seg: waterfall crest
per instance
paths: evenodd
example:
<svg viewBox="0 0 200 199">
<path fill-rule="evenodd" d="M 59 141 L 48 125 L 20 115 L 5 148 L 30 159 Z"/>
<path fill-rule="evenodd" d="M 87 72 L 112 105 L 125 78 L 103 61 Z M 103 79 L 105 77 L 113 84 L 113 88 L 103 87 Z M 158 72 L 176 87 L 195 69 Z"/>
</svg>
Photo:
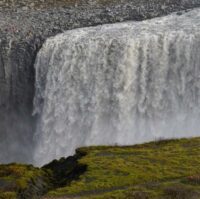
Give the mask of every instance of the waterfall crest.
<svg viewBox="0 0 200 199">
<path fill-rule="evenodd" d="M 114 144 L 127 145 L 152 140 L 158 137 L 170 138 L 175 137 L 195 136 L 200 135 L 200 17 L 200 8 L 180 15 L 173 14 L 165 17 L 139 22 L 131 22 L 112 24 L 72 30 L 48 39 L 39 53 L 35 64 L 36 74 L 36 92 L 34 102 L 35 109 L 34 113 L 40 116 L 36 135 L 37 145 L 34 158 L 37 164 L 43 164 L 53 159 L 72 154 L 75 148 L 87 145 Z"/>
</svg>

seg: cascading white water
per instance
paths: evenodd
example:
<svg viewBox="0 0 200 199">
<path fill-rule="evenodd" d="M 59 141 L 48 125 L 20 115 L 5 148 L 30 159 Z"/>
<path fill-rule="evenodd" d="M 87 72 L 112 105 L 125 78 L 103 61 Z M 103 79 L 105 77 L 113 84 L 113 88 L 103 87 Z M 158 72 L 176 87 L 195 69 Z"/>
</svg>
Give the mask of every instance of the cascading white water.
<svg viewBox="0 0 200 199">
<path fill-rule="evenodd" d="M 175 137 L 195 136 L 200 135 L 200 9 L 196 9 L 180 16 L 174 14 L 165 17 L 139 22 L 129 22 L 72 30 L 48 39 L 38 54 L 35 66 L 36 72 L 36 93 L 34 102 L 35 110 L 40 116 L 36 137 L 37 143 L 35 154 L 36 164 L 43 164 L 53 159 L 72 154 L 77 147 L 87 145 L 114 144 L 127 145 L 152 140 L 158 137 L 170 138 Z"/>
</svg>

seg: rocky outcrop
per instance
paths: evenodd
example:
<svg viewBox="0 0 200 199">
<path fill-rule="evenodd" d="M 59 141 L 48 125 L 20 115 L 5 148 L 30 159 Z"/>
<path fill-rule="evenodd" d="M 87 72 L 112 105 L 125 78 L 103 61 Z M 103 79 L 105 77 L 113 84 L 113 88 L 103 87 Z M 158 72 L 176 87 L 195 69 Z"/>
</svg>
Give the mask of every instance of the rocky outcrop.
<svg viewBox="0 0 200 199">
<path fill-rule="evenodd" d="M 35 1 L 26 0 L 22 1 L 1 1 L 0 6 L 0 148 L 1 152 L 0 157 L 0 162 L 21 161 L 31 162 L 31 153 L 34 149 L 34 138 L 33 134 L 35 127 L 35 117 L 32 116 L 34 91 L 34 63 L 37 53 L 45 39 L 56 34 L 70 29 L 107 23 L 112 23 L 130 20 L 142 20 L 167 14 L 176 11 L 180 13 L 179 11 L 188 9 L 200 6 L 200 0 L 141 0 L 127 0 L 122 3 L 116 0 L 112 2 L 107 3 L 103 0 L 95 1 L 66 1 L 67 0 L 53 1 Z"/>
<path fill-rule="evenodd" d="M 87 154 L 83 151 L 82 153 L 81 149 L 77 149 L 76 152 L 77 153 L 73 156 L 70 156 L 66 158 L 61 158 L 58 160 L 54 160 L 51 162 L 43 166 L 42 169 L 48 173 L 51 173 L 51 177 L 52 175 L 50 182 L 52 187 L 55 188 L 64 187 L 62 186 L 68 185 L 74 180 L 75 180 L 79 179 L 80 175 L 84 173 L 87 169 L 87 165 L 79 163 L 79 160 Z"/>
</svg>

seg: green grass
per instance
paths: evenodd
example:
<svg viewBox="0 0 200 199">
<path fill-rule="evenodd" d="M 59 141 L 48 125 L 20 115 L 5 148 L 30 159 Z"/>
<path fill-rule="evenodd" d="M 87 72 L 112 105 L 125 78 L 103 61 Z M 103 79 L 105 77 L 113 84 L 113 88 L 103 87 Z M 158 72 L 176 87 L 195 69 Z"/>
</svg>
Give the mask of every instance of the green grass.
<svg viewBox="0 0 200 199">
<path fill-rule="evenodd" d="M 36 168 L 31 165 L 14 164 L 0 165 L 0 199 L 33 199 L 40 198 L 45 194 L 44 199 L 54 198 L 55 199 L 60 198 L 64 199 L 68 198 L 81 199 L 200 199 L 200 138 L 193 138 L 189 139 L 165 140 L 138 145 L 125 147 L 115 146 L 103 146 L 78 148 L 75 156 L 53 161 L 41 168 Z"/>
<path fill-rule="evenodd" d="M 139 145 L 124 147 L 108 147 L 104 146 L 94 147 L 89 147 L 81 148 L 76 151 L 79 153 L 85 153 L 86 155 L 79 159 L 79 164 L 83 165 L 87 165 L 87 169 L 85 173 L 80 176 L 78 180 L 72 181 L 70 185 L 49 192 L 47 197 L 54 197 L 63 196 L 87 198 L 139 198 L 164 198 L 170 196 L 171 198 L 184 199 L 185 195 L 190 198 L 195 197 L 200 198 L 200 182 L 199 178 L 200 170 L 200 138 L 194 138 L 190 139 L 171 140 L 155 142 Z M 191 193 L 192 197 L 188 195 L 186 195 Z"/>
<path fill-rule="evenodd" d="M 43 184 L 42 185 L 44 189 L 47 185 L 48 183 L 48 173 L 38 168 L 33 167 L 32 165 L 27 165 L 19 164 L 11 163 L 13 164 L 1 165 L 0 166 L 0 199 L 9 199 L 22 198 L 23 195 L 27 199 L 29 194 L 30 194 L 34 196 L 33 188 L 32 187 L 36 185 L 37 187 L 37 183 Z"/>
</svg>

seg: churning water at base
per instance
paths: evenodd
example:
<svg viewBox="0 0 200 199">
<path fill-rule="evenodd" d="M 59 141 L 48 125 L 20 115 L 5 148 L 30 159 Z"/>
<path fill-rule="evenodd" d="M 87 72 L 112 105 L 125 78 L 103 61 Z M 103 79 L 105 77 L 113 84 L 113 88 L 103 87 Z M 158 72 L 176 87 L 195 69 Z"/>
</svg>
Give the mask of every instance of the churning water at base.
<svg viewBox="0 0 200 199">
<path fill-rule="evenodd" d="M 200 135 L 200 8 L 179 16 L 175 14 L 169 16 L 141 22 L 131 22 L 72 30 L 48 39 L 39 53 L 35 64 L 36 72 L 36 93 L 34 102 L 35 110 L 40 116 L 36 136 L 37 145 L 34 158 L 37 164 L 43 164 L 53 159 L 72 154 L 77 147 L 86 145 L 115 144 L 127 145 L 150 140 L 160 137 L 169 138 L 173 137 L 194 136 Z"/>
</svg>

